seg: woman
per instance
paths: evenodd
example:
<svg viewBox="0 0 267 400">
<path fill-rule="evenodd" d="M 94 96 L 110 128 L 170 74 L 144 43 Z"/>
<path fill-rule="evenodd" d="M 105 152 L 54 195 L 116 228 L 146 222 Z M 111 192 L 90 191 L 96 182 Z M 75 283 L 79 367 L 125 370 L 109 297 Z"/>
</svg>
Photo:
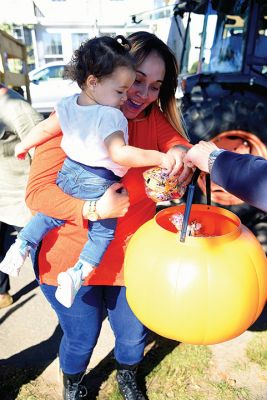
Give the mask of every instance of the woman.
<svg viewBox="0 0 267 400">
<path fill-rule="evenodd" d="M 31 171 L 27 194 L 27 204 L 32 210 L 44 212 L 51 216 L 70 221 L 63 226 L 50 232 L 45 238 L 35 260 L 35 269 L 39 277 L 41 289 L 57 314 L 64 334 L 60 346 L 59 354 L 64 384 L 63 398 L 72 400 L 81 399 L 85 389 L 81 382 L 100 332 L 104 307 L 107 312 L 116 339 L 114 355 L 118 365 L 117 378 L 120 390 L 125 399 L 145 399 L 136 383 L 136 369 L 143 357 L 147 330 L 132 313 L 126 301 L 123 277 L 123 263 L 125 247 L 132 234 L 145 222 L 155 215 L 155 204 L 146 196 L 142 174 L 145 168 L 130 169 L 123 179 L 122 184 L 114 184 L 96 204 L 96 212 L 99 218 L 124 217 L 119 219 L 114 239 L 106 252 L 100 265 L 80 289 L 71 308 L 67 310 L 53 298 L 56 290 L 56 278 L 59 272 L 64 271 L 75 262 L 87 238 L 87 225 L 88 203 L 62 193 L 55 183 L 57 173 L 66 157 L 60 147 L 61 135 L 37 148 Z M 146 32 L 137 32 L 128 38 L 132 46 L 131 52 L 137 61 L 137 74 L 135 82 L 128 92 L 128 99 L 124 104 L 122 110 L 129 123 L 129 144 L 144 149 L 153 149 L 171 153 L 175 158 L 177 171 L 183 167 L 182 160 L 189 145 L 182 128 L 174 97 L 177 84 L 177 65 L 174 56 L 163 42 L 155 36 Z M 184 180 L 188 179 L 191 170 L 186 166 L 183 175 Z M 123 188 L 122 193 L 116 191 Z"/>
</svg>

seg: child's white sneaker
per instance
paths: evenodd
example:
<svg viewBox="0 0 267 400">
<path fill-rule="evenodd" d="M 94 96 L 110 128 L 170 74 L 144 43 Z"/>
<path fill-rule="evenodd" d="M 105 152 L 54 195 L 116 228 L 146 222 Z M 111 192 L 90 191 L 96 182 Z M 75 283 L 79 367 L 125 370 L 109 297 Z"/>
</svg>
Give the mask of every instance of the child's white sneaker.
<svg viewBox="0 0 267 400">
<path fill-rule="evenodd" d="M 63 305 L 68 308 L 70 308 L 74 301 L 76 295 L 78 291 L 82 285 L 84 281 L 82 278 L 82 268 L 81 270 L 82 264 L 79 269 L 78 262 L 75 267 L 69 269 L 65 272 L 60 272 L 57 278 L 58 286 L 55 295 L 56 299 Z"/>
<path fill-rule="evenodd" d="M 20 270 L 29 254 L 30 250 L 30 247 L 26 241 L 18 238 L 15 242 L 9 249 L 6 254 L 3 260 L 0 264 L 0 271 L 1 271 L 11 276 L 16 277 L 19 275 Z"/>
</svg>

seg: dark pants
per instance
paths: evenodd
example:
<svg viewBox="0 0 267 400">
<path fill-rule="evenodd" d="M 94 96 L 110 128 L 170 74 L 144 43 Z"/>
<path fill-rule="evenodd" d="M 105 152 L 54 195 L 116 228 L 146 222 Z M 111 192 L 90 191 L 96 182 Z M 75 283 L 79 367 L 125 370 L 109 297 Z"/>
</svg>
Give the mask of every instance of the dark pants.
<svg viewBox="0 0 267 400">
<path fill-rule="evenodd" d="M 10 247 L 15 241 L 17 236 L 17 232 L 22 229 L 15 226 L 14 226 L 6 224 L 7 223 L 0 222 L 0 263 L 4 258 L 6 253 Z M 5 294 L 6 292 L 7 294 L 10 289 L 9 275 L 6 274 L 1 271 L 0 272 L 0 294 Z"/>
</svg>

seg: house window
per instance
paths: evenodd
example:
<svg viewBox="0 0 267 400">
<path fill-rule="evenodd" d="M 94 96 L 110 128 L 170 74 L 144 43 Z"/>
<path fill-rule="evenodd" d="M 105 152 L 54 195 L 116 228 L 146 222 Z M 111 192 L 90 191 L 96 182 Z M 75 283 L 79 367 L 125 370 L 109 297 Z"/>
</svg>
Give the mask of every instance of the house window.
<svg viewBox="0 0 267 400">
<path fill-rule="evenodd" d="M 116 36 L 116 32 L 99 32 L 99 36 L 98 34 L 99 37 L 106 36 L 112 37 L 115 38 Z"/>
<path fill-rule="evenodd" d="M 74 52 L 77 48 L 78 49 L 82 42 L 86 41 L 89 38 L 88 33 L 74 33 L 71 35 L 72 39 L 72 48 Z"/>
<path fill-rule="evenodd" d="M 55 56 L 62 55 L 62 51 L 61 34 L 55 33 L 51 33 L 45 32 L 43 36 L 45 58 L 49 58 L 54 59 Z"/>
</svg>

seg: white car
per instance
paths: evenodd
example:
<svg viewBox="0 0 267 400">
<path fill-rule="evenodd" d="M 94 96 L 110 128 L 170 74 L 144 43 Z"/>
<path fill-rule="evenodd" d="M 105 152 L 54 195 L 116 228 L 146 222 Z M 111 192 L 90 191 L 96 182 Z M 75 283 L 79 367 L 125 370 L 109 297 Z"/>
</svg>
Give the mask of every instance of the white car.
<svg viewBox="0 0 267 400">
<path fill-rule="evenodd" d="M 66 65 L 66 63 L 60 61 L 48 63 L 29 72 L 31 102 L 32 106 L 39 112 L 44 114 L 48 114 L 52 112 L 56 103 L 63 97 L 68 96 L 81 91 L 77 84 L 68 79 L 63 78 L 64 69 Z"/>
</svg>

